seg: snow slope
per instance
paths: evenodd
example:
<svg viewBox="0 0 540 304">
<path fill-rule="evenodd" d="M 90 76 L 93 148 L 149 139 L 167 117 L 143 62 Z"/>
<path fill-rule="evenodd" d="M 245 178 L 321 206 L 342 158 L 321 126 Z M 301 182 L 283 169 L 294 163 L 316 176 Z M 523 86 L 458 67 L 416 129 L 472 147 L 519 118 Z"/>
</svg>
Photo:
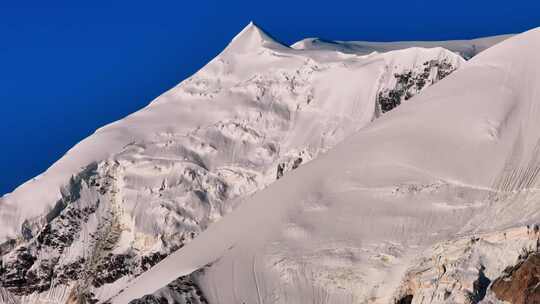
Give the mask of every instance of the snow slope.
<svg viewBox="0 0 540 304">
<path fill-rule="evenodd" d="M 200 287 L 211 303 L 391 303 L 407 293 L 413 293 L 412 303 L 421 303 L 428 294 L 432 303 L 477 303 L 485 299 L 470 280 L 487 276 L 491 279 L 516 257 L 519 249 L 538 241 L 538 235 L 520 228 L 540 222 L 538 187 L 540 132 L 540 59 L 536 51 L 540 48 L 540 28 L 510 38 L 478 55 L 446 79 L 354 134 L 330 151 L 287 175 L 260 192 L 201 234 L 193 241 L 135 280 L 113 303 L 123 303 L 154 291 L 179 276 L 203 269 L 198 278 Z M 451 271 L 456 284 L 445 284 Z M 421 278 L 423 266 L 433 274 Z M 431 285 L 414 284 L 428 280 Z"/>
<path fill-rule="evenodd" d="M 331 148 L 348 136 L 461 67 L 465 61 L 459 55 L 442 48 L 411 48 L 367 55 L 347 54 L 333 50 L 298 50 L 284 46 L 251 23 L 236 37 L 224 51 L 196 74 L 156 99 L 147 107 L 123 119 L 100 129 L 77 145 L 43 174 L 0 199 L 0 252 L 2 256 L 0 284 L 24 303 L 59 303 L 69 301 L 102 301 L 116 294 L 133 278 L 146 271 L 162 259 L 182 247 L 246 198 Z M 188 280 L 175 287 L 191 284 Z"/>
</svg>

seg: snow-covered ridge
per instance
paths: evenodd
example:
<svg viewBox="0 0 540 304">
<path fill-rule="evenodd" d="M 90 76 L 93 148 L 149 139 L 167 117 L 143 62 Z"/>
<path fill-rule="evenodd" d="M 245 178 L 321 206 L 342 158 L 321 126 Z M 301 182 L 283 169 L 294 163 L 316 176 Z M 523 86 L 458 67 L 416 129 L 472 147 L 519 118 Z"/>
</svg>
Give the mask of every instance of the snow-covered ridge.
<svg viewBox="0 0 540 304">
<path fill-rule="evenodd" d="M 437 85 L 355 133 L 326 153 L 287 175 L 267 188 L 254 194 L 250 199 L 175 253 L 135 280 L 113 303 L 123 303 L 154 291 L 176 278 L 204 268 L 204 273 L 198 277 L 200 287 L 211 303 L 413 303 L 490 303 L 489 284 L 504 268 L 512 264 L 522 248 L 530 248 L 539 243 L 538 226 L 540 222 L 538 149 L 540 140 L 539 102 L 540 74 L 540 29 L 535 29 L 511 38 L 478 55 L 462 68 Z"/>
<path fill-rule="evenodd" d="M 300 50 L 282 45 L 254 24 L 250 24 L 234 38 L 224 51 L 196 74 L 156 99 L 144 109 L 100 129 L 77 145 L 43 174 L 0 199 L 0 236 L 2 260 L 0 275 L 2 286 L 26 303 L 43 301 L 64 302 L 69 299 L 104 300 L 113 296 L 134 277 L 144 272 L 168 255 L 189 243 L 193 238 L 241 202 L 292 170 L 318 156 L 391 109 L 419 93 L 465 64 L 463 58 L 443 48 L 412 48 L 362 55 L 322 49 Z"/>
<path fill-rule="evenodd" d="M 461 55 L 466 59 L 470 59 L 484 50 L 492 46 L 513 36 L 514 35 L 500 35 L 497 36 L 466 40 L 434 41 L 413 41 L 391 42 L 346 41 L 331 41 L 318 38 L 308 38 L 294 43 L 291 47 L 295 49 L 312 50 L 319 49 L 334 50 L 346 53 L 363 54 L 369 54 L 373 52 L 381 53 L 413 47 L 422 47 L 426 48 L 441 47 Z"/>
</svg>

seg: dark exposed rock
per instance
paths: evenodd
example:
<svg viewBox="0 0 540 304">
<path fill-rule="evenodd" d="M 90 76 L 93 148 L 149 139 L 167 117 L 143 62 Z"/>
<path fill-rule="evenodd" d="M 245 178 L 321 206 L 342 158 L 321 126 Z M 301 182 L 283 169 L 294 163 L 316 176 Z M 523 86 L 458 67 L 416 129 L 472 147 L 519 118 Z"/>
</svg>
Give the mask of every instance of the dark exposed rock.
<svg viewBox="0 0 540 304">
<path fill-rule="evenodd" d="M 133 300 L 128 304 L 206 304 L 208 303 L 201 290 L 193 280 L 191 275 L 180 277 L 173 281 L 163 288 L 151 295 L 147 295 L 139 299 Z M 166 298 L 165 294 L 171 295 Z"/>
<path fill-rule="evenodd" d="M 111 253 L 99 260 L 99 263 L 96 267 L 95 274 L 93 278 L 93 286 L 99 287 L 105 284 L 112 283 L 118 279 L 126 275 L 132 274 L 132 269 L 135 267 L 132 267 L 131 256 L 124 254 L 113 254 Z"/>
<path fill-rule="evenodd" d="M 30 239 L 25 243 L 6 252 L 2 252 L 3 262 L 0 268 L 0 286 L 5 288 L 14 295 L 26 295 L 36 292 L 42 292 L 51 288 L 51 283 L 55 278 L 59 278 L 57 284 L 65 283 L 69 279 L 76 276 L 76 272 L 80 272 L 80 267 L 55 269 L 58 261 L 65 249 L 70 246 L 78 236 L 81 229 L 81 225 L 88 220 L 89 216 L 96 211 L 99 201 L 89 205 L 79 206 L 76 200 L 80 197 L 79 193 L 82 183 L 88 183 L 94 169 L 93 167 L 84 171 L 79 175 L 71 179 L 69 190 L 63 189 L 62 198 L 46 217 L 48 221 L 40 230 L 36 230 L 37 226 L 28 223 L 22 228 L 27 230 L 27 234 Z M 64 274 L 61 270 L 68 270 L 69 274 Z M 42 252 L 47 254 L 41 256 Z"/>
<path fill-rule="evenodd" d="M 112 283 L 124 276 L 130 275 L 131 276 L 136 276 L 152 267 L 168 256 L 166 253 L 159 252 L 155 252 L 151 254 L 143 256 L 139 258 L 131 254 L 114 254 L 110 253 L 101 259 L 96 267 L 92 282 L 94 287 L 100 287 L 106 284 Z"/>
<path fill-rule="evenodd" d="M 87 221 L 89 215 L 95 212 L 97 206 L 87 207 L 80 209 L 74 206 L 70 206 L 52 222 L 47 224 L 39 234 L 36 241 L 41 245 L 56 248 L 61 252 L 62 252 L 64 248 L 70 246 L 80 230 L 81 223 Z"/>
<path fill-rule="evenodd" d="M 60 256 L 63 252 L 65 248 L 70 246 L 78 235 L 80 229 L 81 223 L 87 221 L 89 215 L 96 211 L 95 207 L 87 207 L 79 209 L 74 205 L 70 205 L 62 211 L 62 213 L 44 227 L 37 236 L 24 246 L 19 247 L 13 251 L 6 254 L 8 258 L 2 268 L 6 269 L 0 273 L 0 286 L 4 287 L 14 294 L 19 295 L 29 294 L 35 292 L 42 292 L 48 290 L 51 286 L 51 282 L 53 278 L 58 277 L 62 280 L 57 283 L 66 282 L 67 278 L 75 276 L 74 271 L 79 271 L 80 269 L 72 269 L 66 268 L 70 273 L 64 275 L 62 271 L 54 269 Z M 43 251 L 48 252 L 48 258 L 39 258 L 39 253 Z M 33 264 L 39 261 L 38 266 Z"/>
<path fill-rule="evenodd" d="M 35 291 L 42 292 L 47 290 L 50 288 L 53 275 L 53 266 L 57 263 L 57 259 L 42 259 L 40 263 L 31 269 L 26 273 L 26 278 L 27 284 L 26 288 L 30 291 Z"/>
<path fill-rule="evenodd" d="M 27 276 L 28 271 L 32 266 L 36 259 L 26 247 L 20 247 L 15 250 L 13 258 L 8 265 L 2 265 L 2 271 L 1 275 L 2 283 L 2 287 L 4 287 L 14 294 L 19 294 L 24 292 L 28 283 Z"/>
<path fill-rule="evenodd" d="M 387 112 L 400 105 L 403 100 L 408 100 L 423 89 L 428 84 L 432 84 L 444 78 L 457 69 L 449 62 L 446 60 L 431 60 L 423 63 L 423 69 L 419 72 L 407 71 L 400 74 L 397 73 L 393 75 L 396 79 L 396 86 L 392 89 L 380 91 L 377 97 L 377 101 L 383 113 Z M 435 74 L 434 78 L 429 78 L 433 70 Z"/>
<path fill-rule="evenodd" d="M 276 179 L 280 179 L 286 172 L 291 171 L 296 169 L 301 165 L 303 161 L 303 157 L 297 157 L 288 162 L 285 162 L 278 164 L 277 170 Z"/>
<path fill-rule="evenodd" d="M 411 304 L 413 299 L 413 295 L 406 295 L 402 297 L 398 300 L 397 300 L 395 304 Z"/>
<path fill-rule="evenodd" d="M 278 164 L 277 170 L 276 179 L 280 179 L 283 175 L 284 174 L 285 164 L 281 163 L 282 164 Z"/>
<path fill-rule="evenodd" d="M 147 295 L 143 297 L 142 298 L 131 301 L 130 304 L 169 304 L 168 300 L 166 298 L 162 297 L 155 296 L 149 295 Z"/>
<path fill-rule="evenodd" d="M 490 279 L 486 277 L 484 272 L 485 268 L 483 265 L 479 270 L 478 278 L 473 283 L 473 292 L 470 296 L 471 302 L 473 303 L 477 303 L 481 301 L 485 296 L 488 288 L 491 282 L 491 280 Z"/>
<path fill-rule="evenodd" d="M 57 284 L 66 284 L 71 281 L 75 281 L 81 278 L 83 269 L 83 265 L 85 264 L 85 259 L 84 257 L 74 262 L 60 267 L 55 270 L 55 276 Z"/>
<path fill-rule="evenodd" d="M 155 252 L 155 253 L 141 257 L 141 267 L 142 271 L 146 271 L 162 260 L 168 255 L 160 252 Z"/>
<path fill-rule="evenodd" d="M 540 304 L 540 253 L 532 253 L 527 256 L 522 258 L 517 264 L 504 270 L 503 275 L 496 279 L 492 284 L 491 289 L 497 298 L 514 304 Z"/>
<path fill-rule="evenodd" d="M 304 160 L 300 157 L 296 159 L 295 160 L 293 163 L 292 168 L 293 170 L 299 167 L 299 166 L 302 162 Z"/>
</svg>

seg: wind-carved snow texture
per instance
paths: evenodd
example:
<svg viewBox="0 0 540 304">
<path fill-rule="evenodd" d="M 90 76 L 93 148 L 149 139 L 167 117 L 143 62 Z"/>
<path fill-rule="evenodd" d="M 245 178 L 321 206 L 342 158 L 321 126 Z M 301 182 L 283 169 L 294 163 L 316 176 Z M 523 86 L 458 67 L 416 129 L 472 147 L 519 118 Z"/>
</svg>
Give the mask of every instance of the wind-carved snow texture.
<svg viewBox="0 0 540 304">
<path fill-rule="evenodd" d="M 445 77 L 463 64 L 464 59 L 443 48 L 410 48 L 377 54 L 345 53 L 338 50 L 297 50 L 284 47 L 252 24 L 235 38 L 226 50 L 199 72 L 153 102 L 146 108 L 120 121 L 103 128 L 77 146 L 40 178 L 26 184 L 0 201 L 0 215 L 7 225 L 1 234 L 0 296 L 23 303 L 60 302 L 102 302 L 114 296 L 135 278 L 172 253 L 185 246 L 201 232 L 255 193 L 326 151 L 386 112 Z M 204 298 L 192 277 L 179 275 L 179 279 L 162 291 L 170 303 L 196 295 Z M 320 274 L 314 273 L 305 274 L 295 259 L 286 259 L 276 264 L 292 271 L 298 279 Z M 346 263 L 342 274 L 326 279 L 338 289 L 348 275 Z M 302 236 L 302 227 L 291 224 L 289 237 Z M 310 282 L 296 279 L 297 289 L 312 289 Z M 51 193 L 64 184 L 59 199 L 50 200 Z M 329 297 L 325 289 L 317 289 L 312 298 Z M 346 262 L 351 251 L 334 252 Z M 25 211 L 25 202 L 31 198 L 34 207 Z M 399 252 L 400 246 L 388 245 L 387 250 Z M 145 301 L 158 301 L 149 295 Z M 341 298 L 352 297 L 346 293 Z"/>
</svg>

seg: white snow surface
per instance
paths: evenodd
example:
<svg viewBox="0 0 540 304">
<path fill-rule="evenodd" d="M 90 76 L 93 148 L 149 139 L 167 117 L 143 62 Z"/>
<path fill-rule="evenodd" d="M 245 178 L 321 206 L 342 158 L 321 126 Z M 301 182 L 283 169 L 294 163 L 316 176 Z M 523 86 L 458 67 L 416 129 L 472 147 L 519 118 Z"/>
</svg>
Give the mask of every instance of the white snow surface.
<svg viewBox="0 0 540 304">
<path fill-rule="evenodd" d="M 400 288 L 408 268 L 415 267 L 418 259 L 446 241 L 481 234 L 493 235 L 522 226 L 540 222 L 540 211 L 538 186 L 540 134 L 540 29 L 535 29 L 508 39 L 476 56 L 447 78 L 352 135 L 332 149 L 255 194 L 220 221 L 212 225 L 193 241 L 139 277 L 112 302 L 121 304 L 153 292 L 179 276 L 204 268 L 199 282 L 211 303 L 390 303 Z M 328 90 L 321 102 L 329 102 L 323 111 L 331 116 L 362 117 L 359 121 L 365 122 L 373 120 L 374 110 L 365 106 L 342 107 L 338 101 L 345 97 L 362 101 L 360 92 L 342 97 L 333 94 L 348 94 L 340 86 L 362 87 L 362 72 L 352 80 L 346 69 L 339 69 L 320 81 Z M 368 74 L 380 72 L 381 56 L 371 56 L 340 58 L 340 65 L 361 67 Z M 304 141 L 321 132 L 319 122 L 329 123 L 327 115 L 300 124 L 302 130 L 288 144 Z M 515 251 L 486 250 L 478 253 L 488 266 L 495 260 L 509 262 Z M 295 51 L 267 42 L 265 52 L 282 56 L 298 56 Z M 164 97 L 151 105 L 149 109 L 171 102 Z M 145 115 L 143 111 L 126 120 L 126 124 Z M 275 57 L 267 56 L 268 64 L 275 68 Z M 309 58 L 319 58 L 318 50 L 311 50 Z M 358 122 L 344 126 L 354 129 Z M 438 297 L 433 303 L 444 303 Z M 499 243 L 486 241 L 486 246 Z M 113 125 L 104 130 L 119 128 Z"/>
</svg>

